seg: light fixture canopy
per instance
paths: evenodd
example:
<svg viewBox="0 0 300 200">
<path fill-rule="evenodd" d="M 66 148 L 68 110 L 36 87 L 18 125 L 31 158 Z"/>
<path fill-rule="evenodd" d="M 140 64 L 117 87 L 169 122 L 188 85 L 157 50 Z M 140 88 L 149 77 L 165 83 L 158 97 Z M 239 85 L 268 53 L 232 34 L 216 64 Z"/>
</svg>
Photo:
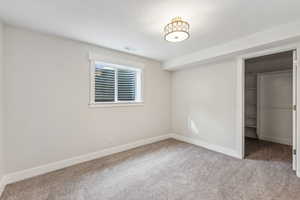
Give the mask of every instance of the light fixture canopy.
<svg viewBox="0 0 300 200">
<path fill-rule="evenodd" d="M 190 37 L 189 30 L 190 26 L 188 22 L 182 20 L 181 17 L 176 17 L 172 19 L 171 23 L 167 24 L 164 28 L 164 39 L 170 42 L 178 42 L 183 41 L 189 38 Z"/>
</svg>

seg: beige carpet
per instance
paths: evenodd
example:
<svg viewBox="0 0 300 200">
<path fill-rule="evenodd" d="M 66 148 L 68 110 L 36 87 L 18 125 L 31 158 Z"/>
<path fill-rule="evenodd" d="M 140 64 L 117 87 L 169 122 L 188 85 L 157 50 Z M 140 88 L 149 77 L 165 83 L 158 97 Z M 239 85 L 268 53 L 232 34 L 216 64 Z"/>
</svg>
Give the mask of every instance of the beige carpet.
<svg viewBox="0 0 300 200">
<path fill-rule="evenodd" d="M 1 200 L 244 200 L 292 200 L 300 199 L 300 179 L 296 177 L 291 168 L 291 147 L 272 143 L 258 142 L 251 140 L 247 141 L 247 159 L 243 160 L 236 159 L 195 146 L 173 140 L 167 140 L 154 144 L 148 145 L 135 149 L 71 167 L 10 185 L 6 189 Z"/>
</svg>

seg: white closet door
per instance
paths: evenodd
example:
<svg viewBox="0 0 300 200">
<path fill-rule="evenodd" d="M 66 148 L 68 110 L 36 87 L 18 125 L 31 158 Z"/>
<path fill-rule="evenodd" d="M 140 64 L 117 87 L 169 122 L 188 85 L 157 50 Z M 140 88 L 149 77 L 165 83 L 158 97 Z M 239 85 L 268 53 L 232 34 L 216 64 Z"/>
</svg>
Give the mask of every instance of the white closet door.
<svg viewBox="0 0 300 200">
<path fill-rule="evenodd" d="M 292 91 L 292 71 L 284 71 L 286 72 L 281 72 L 263 73 L 258 75 L 258 134 L 260 139 L 285 144 L 292 145 L 292 141 L 293 129 L 292 122 L 293 118 L 292 111 L 292 104 L 293 100 Z"/>
</svg>

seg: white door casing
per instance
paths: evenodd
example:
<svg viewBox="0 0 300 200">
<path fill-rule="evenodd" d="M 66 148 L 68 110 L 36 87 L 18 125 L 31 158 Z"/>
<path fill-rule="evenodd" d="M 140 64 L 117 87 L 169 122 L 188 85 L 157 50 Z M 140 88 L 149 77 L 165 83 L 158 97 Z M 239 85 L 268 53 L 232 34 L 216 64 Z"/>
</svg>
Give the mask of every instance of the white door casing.
<svg viewBox="0 0 300 200">
<path fill-rule="evenodd" d="M 297 80 L 298 56 L 298 50 L 296 49 L 297 50 L 293 50 L 293 82 L 292 80 L 293 95 L 292 99 L 293 109 L 292 113 L 293 117 L 293 124 L 292 131 L 293 137 L 292 143 L 293 149 L 293 162 L 292 166 L 293 170 L 297 170 L 297 156 L 296 152 L 297 146 Z"/>
<path fill-rule="evenodd" d="M 236 113 L 236 140 L 237 144 L 236 149 L 237 153 L 242 160 L 244 157 L 245 144 L 244 121 L 244 92 L 245 70 L 245 60 L 251 58 L 283 52 L 288 51 L 296 50 L 297 59 L 299 57 L 300 43 L 294 43 L 296 44 L 291 44 L 274 48 L 264 50 L 260 51 L 254 52 L 237 57 L 237 89 L 236 96 L 237 100 L 236 104 L 237 108 Z M 298 124 L 300 124 L 300 112 L 294 111 L 294 116 L 297 116 L 292 120 L 297 121 L 293 127 L 295 129 L 294 133 L 297 137 L 293 137 L 296 148 L 296 152 L 300 150 L 300 139 L 299 135 Z M 293 95 L 295 95 L 296 105 L 300 105 L 300 98 L 298 98 L 298 94 L 300 94 L 300 87 L 297 87 L 299 83 L 298 81 L 300 77 L 300 70 L 296 70 L 294 74 L 294 80 L 296 85 L 295 90 L 296 90 Z M 297 176 L 300 177 L 300 154 L 297 153 L 294 157 L 293 162 L 295 166 L 292 167 L 296 169 Z M 293 62 L 298 66 L 300 58 Z"/>
</svg>

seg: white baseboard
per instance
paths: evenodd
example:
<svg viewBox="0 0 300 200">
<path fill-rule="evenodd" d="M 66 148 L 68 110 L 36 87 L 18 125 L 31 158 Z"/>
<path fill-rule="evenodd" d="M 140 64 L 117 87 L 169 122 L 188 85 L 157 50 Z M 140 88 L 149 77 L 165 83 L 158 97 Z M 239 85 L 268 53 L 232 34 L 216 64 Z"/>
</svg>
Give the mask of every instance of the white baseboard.
<svg viewBox="0 0 300 200">
<path fill-rule="evenodd" d="M 72 166 L 80 163 L 85 162 L 96 159 L 113 154 L 121 152 L 132 149 L 137 147 L 167 139 L 172 138 L 181 141 L 199 146 L 221 153 L 237 158 L 241 158 L 236 151 L 216 145 L 207 143 L 200 140 L 194 139 L 184 136 L 176 134 L 167 134 L 155 137 L 154 137 L 123 145 L 110 148 L 80 156 L 44 165 L 20 171 L 14 173 L 10 173 L 5 175 L 0 182 L 0 196 L 3 191 L 5 186 L 9 184 L 23 180 L 29 178 L 44 174 L 57 170 Z"/>
<path fill-rule="evenodd" d="M 289 139 L 277 138 L 271 137 L 260 135 L 259 134 L 259 139 L 272 142 L 283 144 L 288 145 L 292 145 L 291 141 L 287 140 Z"/>
<path fill-rule="evenodd" d="M 19 181 L 36 176 L 48 173 L 57 170 L 65 168 L 73 165 L 92 160 L 96 159 L 113 154 L 125 151 L 134 148 L 148 144 L 149 144 L 170 138 L 172 137 L 169 135 L 162 135 L 160 136 L 154 137 L 147 139 L 140 140 L 136 142 L 131 143 L 106 149 L 96 152 L 95 152 L 80 156 L 71 158 L 69 159 L 56 162 L 45 165 L 40 166 L 13 173 L 6 174 L 4 182 L 5 183 L 4 185 L 12 183 Z"/>
<path fill-rule="evenodd" d="M 241 159 L 241 157 L 238 152 L 232 149 L 226 148 L 218 145 L 212 144 L 202 141 L 198 139 L 196 139 L 189 137 L 177 134 L 171 134 L 171 137 L 177 140 L 192 144 L 198 146 L 220 153 L 233 157 Z"/>
<path fill-rule="evenodd" d="M 1 197 L 1 196 L 7 183 L 6 182 L 6 178 L 4 175 L 0 180 L 0 199 Z"/>
</svg>

